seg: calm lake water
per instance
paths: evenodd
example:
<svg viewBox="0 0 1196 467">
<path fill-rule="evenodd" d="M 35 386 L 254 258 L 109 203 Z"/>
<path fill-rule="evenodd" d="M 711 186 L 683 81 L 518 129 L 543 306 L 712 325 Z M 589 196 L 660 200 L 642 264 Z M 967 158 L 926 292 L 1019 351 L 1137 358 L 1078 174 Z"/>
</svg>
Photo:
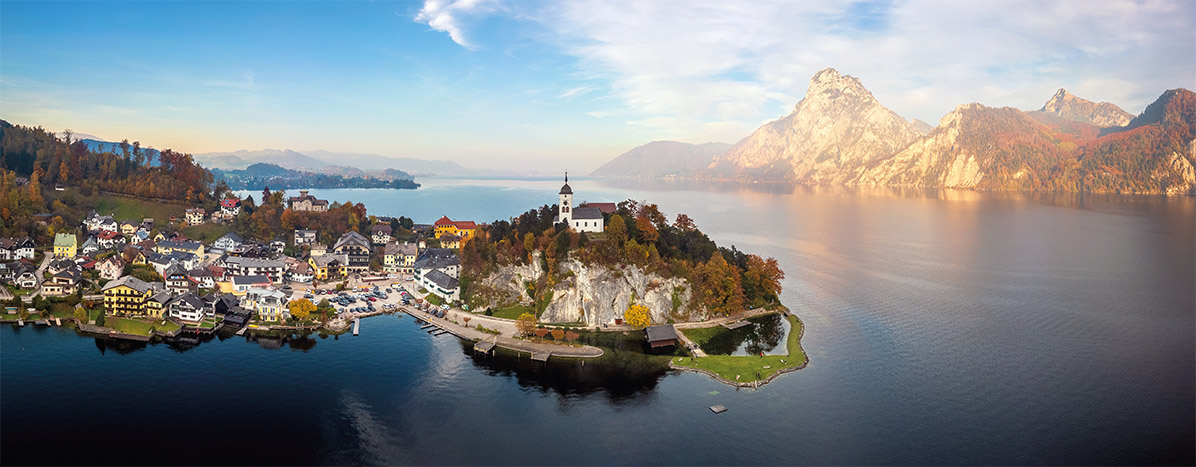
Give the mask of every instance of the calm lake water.
<svg viewBox="0 0 1196 467">
<path fill-rule="evenodd" d="M 126 347 L 57 329 L 0 327 L 0 458 L 5 465 L 33 463 L 142 464 L 461 464 L 1193 464 L 1196 447 L 1196 250 L 1196 202 L 1191 198 L 826 189 L 774 186 L 698 186 L 680 183 L 572 181 L 576 200 L 649 199 L 671 216 L 685 211 L 719 244 L 777 258 L 787 274 L 781 299 L 805 322 L 810 365 L 756 390 L 735 390 L 696 374 L 571 362 L 538 364 L 512 357 L 474 358 L 459 340 L 422 333 L 409 317 L 384 316 L 363 321 L 361 336 L 252 341 L 245 338 Z M 441 216 L 484 222 L 555 202 L 559 181 L 477 181 L 420 179 L 425 187 L 415 191 L 311 190 L 322 199 L 364 201 L 373 215 L 407 215 L 424 224 Z M 715 416 L 706 407 L 722 403 L 729 411 Z"/>
</svg>

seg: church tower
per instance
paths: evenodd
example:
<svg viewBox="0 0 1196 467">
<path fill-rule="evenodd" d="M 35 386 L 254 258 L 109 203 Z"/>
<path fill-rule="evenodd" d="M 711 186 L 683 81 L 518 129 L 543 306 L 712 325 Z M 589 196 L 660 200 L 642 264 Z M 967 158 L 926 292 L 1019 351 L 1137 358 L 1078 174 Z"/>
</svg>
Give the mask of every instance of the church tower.
<svg viewBox="0 0 1196 467">
<path fill-rule="evenodd" d="M 565 174 L 565 183 L 562 187 L 559 194 L 558 217 L 559 221 L 571 226 L 572 204 L 572 197 L 573 193 L 571 187 L 568 185 L 567 172 Z"/>
</svg>

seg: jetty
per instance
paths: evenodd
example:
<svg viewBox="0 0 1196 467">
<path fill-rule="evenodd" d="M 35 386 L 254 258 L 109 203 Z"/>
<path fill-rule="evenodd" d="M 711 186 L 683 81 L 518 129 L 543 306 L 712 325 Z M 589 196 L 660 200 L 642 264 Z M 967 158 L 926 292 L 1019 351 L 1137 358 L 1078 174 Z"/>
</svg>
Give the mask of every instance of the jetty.
<svg viewBox="0 0 1196 467">
<path fill-rule="evenodd" d="M 355 336 L 359 335 L 360 323 L 360 319 L 354 319 L 354 322 L 352 330 L 352 334 Z"/>
<path fill-rule="evenodd" d="M 480 351 L 491 352 L 496 348 L 501 348 L 517 352 L 530 354 L 533 360 L 540 361 L 546 361 L 551 356 L 575 358 L 591 358 L 603 356 L 604 352 L 601 348 L 590 346 L 572 346 L 556 344 L 533 342 L 505 335 L 496 335 L 471 327 L 461 325 L 452 321 L 453 312 L 448 313 L 445 318 L 435 317 L 427 312 L 411 307 L 402 307 L 402 311 L 414 317 L 417 323 L 427 323 L 421 325 L 421 329 L 426 330 L 434 328 L 430 333 L 444 331 L 440 335 L 447 333 L 475 343 L 475 349 Z"/>
<path fill-rule="evenodd" d="M 552 350 L 539 350 L 537 351 L 533 351 L 531 356 L 531 360 L 545 362 L 550 358 L 552 354 Z"/>
<path fill-rule="evenodd" d="M 494 342 L 486 341 L 477 341 L 474 346 L 474 351 L 483 353 L 488 354 L 493 351 L 496 345 Z"/>
<path fill-rule="evenodd" d="M 751 322 L 744 320 L 740 320 L 732 323 L 723 323 L 722 326 L 728 330 L 732 330 L 740 328 L 752 324 Z"/>
</svg>

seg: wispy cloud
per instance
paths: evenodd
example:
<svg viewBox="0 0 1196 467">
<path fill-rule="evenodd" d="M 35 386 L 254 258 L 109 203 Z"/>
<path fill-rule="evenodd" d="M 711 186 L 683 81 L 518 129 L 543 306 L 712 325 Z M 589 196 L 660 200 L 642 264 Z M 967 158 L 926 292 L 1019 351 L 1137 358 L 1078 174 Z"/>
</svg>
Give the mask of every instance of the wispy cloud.
<svg viewBox="0 0 1196 467">
<path fill-rule="evenodd" d="M 203 86 L 247 90 L 254 90 L 255 82 L 255 74 L 251 71 L 244 71 L 241 75 L 242 79 L 238 80 L 234 79 L 213 79 L 201 81 L 199 84 Z"/>
<path fill-rule="evenodd" d="M 488 14 L 498 10 L 499 5 L 497 0 L 427 0 L 414 19 L 417 22 L 425 24 L 435 30 L 447 33 L 454 42 L 463 47 L 470 50 L 477 50 L 478 46 L 466 38 L 462 23 L 465 17 Z"/>
<path fill-rule="evenodd" d="M 514 3 L 505 12 L 546 29 L 544 40 L 577 60 L 577 75 L 606 82 L 612 92 L 634 115 L 627 123 L 636 128 L 658 128 L 670 134 L 716 131 L 720 134 L 689 134 L 689 139 L 735 139 L 744 135 L 732 133 L 786 113 L 803 96 L 810 75 L 828 66 L 860 78 L 882 102 L 903 115 L 933 122 L 960 103 L 978 101 L 989 105 L 1037 108 L 1059 87 L 1071 88 L 1088 99 L 1112 101 L 1135 113 L 1169 87 L 1192 86 L 1196 70 L 1196 2 L 1185 0 L 1108 0 L 1098 8 L 1079 0 L 1010 0 L 987 2 L 956 2 L 936 0 L 821 2 L 693 0 L 683 3 L 628 0 L 578 0 L 566 2 Z M 443 3 L 430 0 L 424 9 L 443 10 Z M 590 116 L 608 115 L 596 109 Z"/>
<path fill-rule="evenodd" d="M 576 87 L 562 93 L 557 97 L 560 99 L 571 100 L 576 97 L 582 96 L 595 90 L 595 88 L 582 86 L 583 87 Z"/>
</svg>

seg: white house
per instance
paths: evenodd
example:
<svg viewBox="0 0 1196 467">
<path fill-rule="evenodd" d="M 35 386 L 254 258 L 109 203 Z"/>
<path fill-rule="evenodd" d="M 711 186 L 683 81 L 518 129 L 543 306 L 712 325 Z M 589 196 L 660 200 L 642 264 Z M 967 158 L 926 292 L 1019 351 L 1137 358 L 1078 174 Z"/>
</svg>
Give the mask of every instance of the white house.
<svg viewBox="0 0 1196 467">
<path fill-rule="evenodd" d="M 442 248 L 432 248 L 424 251 L 414 263 L 414 278 L 415 282 L 430 292 L 450 302 L 459 300 L 459 285 L 460 259 L 451 250 Z"/>
<path fill-rule="evenodd" d="M 244 241 L 240 236 L 233 232 L 229 232 L 219 238 L 213 242 L 213 247 L 227 251 L 235 249 L 242 245 Z"/>
<path fill-rule="evenodd" d="M 169 316 L 183 322 L 190 324 L 199 324 L 204 318 L 212 315 L 211 309 L 198 297 L 190 293 L 185 293 L 175 297 L 168 303 Z"/>
<path fill-rule="evenodd" d="M 256 313 L 261 321 L 274 322 L 290 316 L 286 305 L 290 302 L 286 294 L 277 290 L 257 288 L 250 288 L 242 298 L 241 302 L 241 306 L 246 309 Z"/>
</svg>

